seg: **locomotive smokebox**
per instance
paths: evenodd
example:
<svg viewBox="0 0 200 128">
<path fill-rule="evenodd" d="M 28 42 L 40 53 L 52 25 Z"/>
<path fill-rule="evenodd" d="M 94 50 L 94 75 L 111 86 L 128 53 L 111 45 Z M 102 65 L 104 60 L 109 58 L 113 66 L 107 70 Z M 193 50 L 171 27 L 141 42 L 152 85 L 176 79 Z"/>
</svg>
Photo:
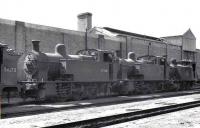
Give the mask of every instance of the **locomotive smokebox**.
<svg viewBox="0 0 200 128">
<path fill-rule="evenodd" d="M 34 51 L 39 52 L 39 45 L 40 41 L 38 40 L 32 40 L 33 48 Z"/>
</svg>

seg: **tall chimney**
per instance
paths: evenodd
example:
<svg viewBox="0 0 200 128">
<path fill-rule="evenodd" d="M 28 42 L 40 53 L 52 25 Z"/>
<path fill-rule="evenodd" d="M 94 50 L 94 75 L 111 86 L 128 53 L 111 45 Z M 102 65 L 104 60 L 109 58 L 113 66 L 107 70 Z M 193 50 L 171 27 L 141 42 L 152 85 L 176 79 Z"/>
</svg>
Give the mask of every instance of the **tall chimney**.
<svg viewBox="0 0 200 128">
<path fill-rule="evenodd" d="M 33 48 L 34 51 L 39 52 L 39 45 L 40 41 L 38 40 L 32 40 Z"/>
<path fill-rule="evenodd" d="M 87 30 L 88 30 L 92 28 L 92 13 L 86 12 L 87 13 L 82 13 L 77 16 L 78 18 L 78 31 L 80 31 L 85 32 L 87 28 Z"/>
</svg>

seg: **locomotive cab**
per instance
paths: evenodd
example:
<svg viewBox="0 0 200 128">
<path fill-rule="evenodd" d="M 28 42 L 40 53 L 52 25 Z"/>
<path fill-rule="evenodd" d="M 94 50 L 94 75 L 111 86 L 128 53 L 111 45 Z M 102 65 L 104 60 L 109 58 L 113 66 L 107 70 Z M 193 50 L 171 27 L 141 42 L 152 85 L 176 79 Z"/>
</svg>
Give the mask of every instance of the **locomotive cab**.
<svg viewBox="0 0 200 128">
<path fill-rule="evenodd" d="M 176 91 L 179 90 L 184 90 L 191 89 L 195 81 L 195 76 L 196 76 L 195 72 L 196 74 L 195 68 L 192 67 L 195 66 L 195 62 L 194 64 L 191 60 L 185 60 L 177 61 L 174 59 L 171 60 L 171 61 L 169 73 L 169 78 L 171 81 L 171 82 L 174 86 Z"/>
<path fill-rule="evenodd" d="M 190 60 L 187 60 L 186 59 L 176 62 L 180 65 L 187 66 L 185 67 L 189 67 L 193 70 L 192 71 L 193 78 L 196 78 L 196 63 L 194 61 Z"/>
<path fill-rule="evenodd" d="M 105 81 L 118 79 L 117 78 L 116 74 L 118 66 L 118 62 L 117 58 L 114 53 L 115 52 L 105 50 L 91 49 L 82 50 L 78 51 L 76 55 L 79 59 L 76 59 L 72 57 L 75 55 L 68 55 L 69 57 L 71 56 L 71 58 L 62 59 L 60 60 L 67 74 L 71 74 L 74 76 L 73 80 L 76 81 Z M 83 75 L 83 74 L 87 72 L 87 75 Z"/>
<path fill-rule="evenodd" d="M 167 73 L 166 68 L 167 64 L 166 62 L 166 58 L 161 56 L 145 55 L 146 56 L 141 56 L 137 58 L 137 61 L 141 63 L 142 63 L 141 66 L 141 71 L 143 75 L 144 73 L 144 79 L 148 81 L 148 80 L 152 81 L 150 80 L 165 80 L 166 78 L 166 71 Z"/>
<path fill-rule="evenodd" d="M 141 56 L 137 58 L 137 61 L 144 63 L 151 64 L 164 65 L 165 63 L 165 57 L 159 56 L 147 55 L 143 55 L 145 56 Z"/>
<path fill-rule="evenodd" d="M 116 60 L 116 58 L 114 54 L 114 52 L 109 51 L 105 50 L 91 49 L 87 49 L 85 50 L 81 50 L 76 53 L 76 54 L 86 58 L 86 57 L 90 58 L 91 57 L 95 60 L 101 62 L 108 62 L 110 63 Z"/>
<path fill-rule="evenodd" d="M 182 61 L 178 61 L 177 64 L 178 69 L 180 73 L 181 79 L 184 80 L 194 80 L 196 75 L 195 66 L 196 68 L 195 63 L 195 62 L 190 61 L 192 60 L 180 60 Z M 184 73 L 181 73 L 182 72 Z"/>
<path fill-rule="evenodd" d="M 14 97 L 18 97 L 19 95 L 18 93 L 20 89 L 20 86 L 17 85 L 17 60 L 19 59 L 20 55 L 20 54 L 13 50 L 8 48 L 8 46 L 4 44 L 0 44 L 0 67 L 1 65 L 0 72 L 0 96 L 3 98 L 8 98 L 8 102 L 9 102 L 9 98 Z"/>
</svg>

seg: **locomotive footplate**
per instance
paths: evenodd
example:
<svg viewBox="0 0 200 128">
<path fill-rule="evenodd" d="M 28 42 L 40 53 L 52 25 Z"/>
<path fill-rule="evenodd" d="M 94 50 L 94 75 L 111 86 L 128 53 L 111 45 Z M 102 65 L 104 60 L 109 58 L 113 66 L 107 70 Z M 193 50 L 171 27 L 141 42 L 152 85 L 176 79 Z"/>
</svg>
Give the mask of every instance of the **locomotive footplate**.
<svg viewBox="0 0 200 128">
<path fill-rule="evenodd" d="M 168 91 L 174 91 L 191 89 L 194 82 L 195 81 L 173 81 L 173 83 L 169 80 L 131 80 L 109 81 L 98 81 L 93 82 L 89 81 L 80 82 L 82 81 L 77 82 L 73 81 L 62 81 L 58 80 L 60 81 L 36 81 L 38 82 L 32 81 L 21 81 L 20 83 L 26 86 L 27 85 L 35 85 L 39 86 L 37 87 L 31 91 L 29 90 L 25 90 L 24 97 L 34 97 L 38 99 L 47 99 L 53 97 L 59 99 L 66 100 L 71 99 L 76 100 L 89 99 L 93 99 L 99 97 L 104 97 L 118 95 L 140 94 L 146 94 L 159 92 Z"/>
<path fill-rule="evenodd" d="M 119 94 L 119 86 L 118 81 L 111 81 L 85 82 L 64 81 L 43 81 L 39 82 L 27 81 L 21 81 L 20 83 L 26 86 L 26 85 L 31 84 L 40 85 L 44 85 L 44 88 L 37 88 L 33 91 L 31 91 L 37 95 L 39 91 L 43 90 L 44 91 L 45 91 L 46 96 L 50 94 L 48 93 L 52 91 L 52 90 L 56 93 L 52 93 L 50 97 L 56 97 L 62 99 L 71 99 L 75 100 L 88 99 L 93 99 L 97 97 L 101 97 L 112 96 Z M 51 88 L 53 89 L 51 90 L 48 89 Z"/>
</svg>

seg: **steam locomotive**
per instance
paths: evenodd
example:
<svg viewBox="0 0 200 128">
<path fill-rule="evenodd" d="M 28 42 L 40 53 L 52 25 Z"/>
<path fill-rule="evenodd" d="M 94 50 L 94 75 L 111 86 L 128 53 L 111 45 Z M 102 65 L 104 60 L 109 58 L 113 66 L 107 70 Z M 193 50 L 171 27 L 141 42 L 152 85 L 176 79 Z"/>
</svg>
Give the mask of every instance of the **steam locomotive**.
<svg viewBox="0 0 200 128">
<path fill-rule="evenodd" d="M 166 56 L 156 56 L 148 55 L 136 58 L 135 52 L 130 52 L 127 59 L 117 57 L 115 53 L 107 50 L 91 49 L 86 49 L 78 51 L 76 55 L 68 55 L 66 52 L 66 47 L 62 44 L 56 44 L 54 53 L 45 53 L 40 50 L 39 45 L 40 41 L 32 41 L 33 46 L 33 50 L 20 56 L 18 55 L 7 55 L 6 47 L 1 46 L 1 95 L 4 96 L 18 93 L 22 98 L 26 98 L 30 97 L 35 98 L 38 100 L 55 98 L 60 99 L 72 99 L 77 100 L 119 95 L 140 94 L 152 93 L 166 91 L 175 91 L 191 89 L 195 82 L 196 78 L 195 63 L 188 60 L 176 61 L 174 58 L 169 64 L 167 61 Z"/>
</svg>

